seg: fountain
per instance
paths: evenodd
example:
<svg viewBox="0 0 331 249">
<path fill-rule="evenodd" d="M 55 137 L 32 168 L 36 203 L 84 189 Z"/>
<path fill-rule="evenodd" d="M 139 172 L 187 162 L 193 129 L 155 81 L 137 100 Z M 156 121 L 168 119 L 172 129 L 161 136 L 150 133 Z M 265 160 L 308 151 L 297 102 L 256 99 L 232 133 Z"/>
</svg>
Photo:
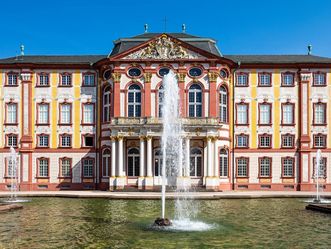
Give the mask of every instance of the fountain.
<svg viewBox="0 0 331 249">
<path fill-rule="evenodd" d="M 197 204 L 193 202 L 192 198 L 188 197 L 187 193 L 191 190 L 190 187 L 189 168 L 183 168 L 183 163 L 188 166 L 188 163 L 183 161 L 184 155 L 182 140 L 183 132 L 180 115 L 180 103 L 179 90 L 176 75 L 170 70 L 169 73 L 163 77 L 163 85 L 164 93 L 163 97 L 162 118 L 163 123 L 162 144 L 162 201 L 161 218 L 157 218 L 154 223 L 154 226 L 161 227 L 170 227 L 176 230 L 192 230 L 197 231 L 210 229 L 213 226 L 197 221 L 191 220 L 191 218 L 195 218 L 197 214 Z M 175 213 L 175 219 L 172 221 L 165 217 L 165 203 L 166 187 L 170 188 L 176 192 Z M 184 173 L 186 177 L 182 177 Z"/>
</svg>

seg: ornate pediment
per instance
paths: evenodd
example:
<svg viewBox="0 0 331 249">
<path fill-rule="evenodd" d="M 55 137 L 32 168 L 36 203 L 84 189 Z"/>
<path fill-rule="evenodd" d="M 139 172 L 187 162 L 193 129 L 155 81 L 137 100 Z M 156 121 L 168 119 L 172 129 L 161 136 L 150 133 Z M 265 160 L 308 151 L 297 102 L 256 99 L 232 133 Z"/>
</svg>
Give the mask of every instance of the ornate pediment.
<svg viewBox="0 0 331 249">
<path fill-rule="evenodd" d="M 187 49 L 180 45 L 180 42 L 173 40 L 169 37 L 165 35 L 162 35 L 148 44 L 147 47 L 143 48 L 124 57 L 123 59 L 190 59 L 203 58 L 204 56 L 192 51 Z"/>
</svg>

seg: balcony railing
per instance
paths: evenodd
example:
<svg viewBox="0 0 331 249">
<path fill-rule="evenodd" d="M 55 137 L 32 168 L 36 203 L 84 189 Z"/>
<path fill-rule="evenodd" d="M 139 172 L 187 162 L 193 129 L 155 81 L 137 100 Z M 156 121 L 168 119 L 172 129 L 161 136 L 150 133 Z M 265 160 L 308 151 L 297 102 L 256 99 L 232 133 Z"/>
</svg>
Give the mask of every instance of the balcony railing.
<svg viewBox="0 0 331 249">
<path fill-rule="evenodd" d="M 131 125 L 161 125 L 162 123 L 162 118 L 148 117 L 144 118 L 124 117 L 120 117 L 116 118 L 112 118 L 111 123 L 112 126 L 119 126 L 124 125 L 122 126 Z M 183 125 L 192 126 L 205 126 L 203 125 L 217 126 L 221 125 L 218 118 L 181 118 L 181 121 Z"/>
</svg>

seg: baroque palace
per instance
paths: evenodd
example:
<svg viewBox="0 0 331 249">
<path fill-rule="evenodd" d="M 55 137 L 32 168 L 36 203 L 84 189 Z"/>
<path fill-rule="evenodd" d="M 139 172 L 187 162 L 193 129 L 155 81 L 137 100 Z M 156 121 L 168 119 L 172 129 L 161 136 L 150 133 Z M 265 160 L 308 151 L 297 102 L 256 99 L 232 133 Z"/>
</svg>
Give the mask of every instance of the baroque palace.
<svg viewBox="0 0 331 249">
<path fill-rule="evenodd" d="M 109 190 L 128 188 L 147 189 L 157 189 L 161 183 L 161 165 L 160 138 L 162 131 L 162 77 L 171 70 L 177 74 L 181 103 L 185 173 L 181 176 L 189 178 L 192 185 L 214 190 L 283 190 L 296 191 L 315 190 L 316 172 L 316 151 L 321 148 L 322 154 L 319 177 L 325 190 L 331 191 L 331 124 L 327 124 L 331 116 L 331 58 L 309 55 L 223 55 L 216 46 L 215 40 L 182 33 L 147 33 L 129 38 L 115 40 L 113 49 L 109 55 L 75 56 L 27 56 L 23 53 L 16 57 L 0 59 L 0 190 L 9 190 L 14 176 L 18 180 L 20 190 L 102 189 Z M 14 170 L 9 151 L 12 145 L 18 153 L 18 171 Z"/>
</svg>

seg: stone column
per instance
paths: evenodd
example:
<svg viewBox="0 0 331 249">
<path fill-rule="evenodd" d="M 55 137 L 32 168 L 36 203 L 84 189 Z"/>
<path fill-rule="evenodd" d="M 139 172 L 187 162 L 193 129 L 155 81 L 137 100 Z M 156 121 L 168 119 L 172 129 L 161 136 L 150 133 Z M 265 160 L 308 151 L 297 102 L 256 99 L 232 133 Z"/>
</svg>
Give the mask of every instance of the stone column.
<svg viewBox="0 0 331 249">
<path fill-rule="evenodd" d="M 213 170 L 213 166 L 212 149 L 212 137 L 207 137 L 207 177 L 211 177 L 212 175 Z"/>
<path fill-rule="evenodd" d="M 111 174 L 109 180 L 109 186 L 110 190 L 114 190 L 116 186 L 116 137 L 112 136 L 111 139 Z"/>
<path fill-rule="evenodd" d="M 145 169 L 145 136 L 140 136 L 140 164 L 138 182 L 138 189 L 143 189 L 144 187 Z"/>
<path fill-rule="evenodd" d="M 117 137 L 118 141 L 118 176 L 116 179 L 116 188 L 119 189 L 123 189 L 125 185 L 126 181 L 126 178 L 123 169 L 123 137 L 121 136 L 119 136 Z"/>
<path fill-rule="evenodd" d="M 183 143 L 182 145 L 183 141 L 181 137 L 180 139 L 179 146 L 179 153 L 178 157 L 179 155 L 178 162 L 178 177 L 182 177 L 183 175 Z"/>
<path fill-rule="evenodd" d="M 152 137 L 148 136 L 146 137 L 147 143 L 147 159 L 146 157 L 147 163 L 147 177 L 145 177 L 145 189 L 152 189 L 154 184 L 153 183 L 153 174 L 152 167 L 153 163 L 152 150 Z"/>
<path fill-rule="evenodd" d="M 219 178 L 219 159 L 217 142 L 218 141 L 217 138 L 215 138 L 214 143 L 214 176 L 218 178 Z"/>
<path fill-rule="evenodd" d="M 190 175 L 190 139 L 191 138 L 187 137 L 185 139 L 185 165 L 184 176 L 189 177 Z"/>
<path fill-rule="evenodd" d="M 208 189 L 217 190 L 218 188 L 219 183 L 219 179 L 214 176 L 215 171 L 215 167 L 217 167 L 214 162 L 215 162 L 215 154 L 213 157 L 213 148 L 214 146 L 214 154 L 216 149 L 215 148 L 216 147 L 215 140 L 217 140 L 213 137 L 208 136 L 207 139 L 207 170 L 206 185 L 206 189 Z M 216 153 L 217 155 L 217 150 Z"/>
</svg>

